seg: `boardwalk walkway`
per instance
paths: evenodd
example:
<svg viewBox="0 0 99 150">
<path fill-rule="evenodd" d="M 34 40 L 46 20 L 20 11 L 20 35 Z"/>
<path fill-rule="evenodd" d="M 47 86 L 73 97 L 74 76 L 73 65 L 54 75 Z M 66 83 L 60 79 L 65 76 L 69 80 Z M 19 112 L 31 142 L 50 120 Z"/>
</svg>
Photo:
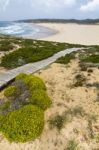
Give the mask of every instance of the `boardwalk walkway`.
<svg viewBox="0 0 99 150">
<path fill-rule="evenodd" d="M 67 49 L 63 51 L 61 51 L 53 55 L 53 56 L 43 60 L 36 62 L 27 64 L 23 66 L 7 71 L 3 73 L 0 73 L 0 89 L 12 80 L 20 73 L 25 73 L 30 74 L 35 72 L 41 69 L 54 62 L 59 58 L 62 56 L 65 56 L 67 54 L 71 53 L 71 52 L 80 50 L 82 48 L 69 48 L 71 49 Z"/>
</svg>

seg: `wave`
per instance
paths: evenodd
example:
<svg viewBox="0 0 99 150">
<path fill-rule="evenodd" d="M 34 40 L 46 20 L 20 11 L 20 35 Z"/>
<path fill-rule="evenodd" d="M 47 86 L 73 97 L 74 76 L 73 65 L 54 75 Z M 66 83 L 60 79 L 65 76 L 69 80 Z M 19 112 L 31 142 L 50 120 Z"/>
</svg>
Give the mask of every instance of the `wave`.
<svg viewBox="0 0 99 150">
<path fill-rule="evenodd" d="M 30 23 L 22 23 L 8 22 L 0 22 L 0 33 L 3 34 L 17 36 L 27 37 L 26 36 L 28 37 L 39 38 L 46 36 L 47 36 L 53 33 L 53 31 L 48 29 L 34 24 L 34 25 Z"/>
</svg>

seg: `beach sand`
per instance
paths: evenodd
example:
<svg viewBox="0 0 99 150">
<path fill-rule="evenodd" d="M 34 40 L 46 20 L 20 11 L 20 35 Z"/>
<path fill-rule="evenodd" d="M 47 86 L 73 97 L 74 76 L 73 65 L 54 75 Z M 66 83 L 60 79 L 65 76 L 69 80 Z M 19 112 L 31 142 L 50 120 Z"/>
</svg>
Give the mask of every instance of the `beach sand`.
<svg viewBox="0 0 99 150">
<path fill-rule="evenodd" d="M 63 42 L 77 44 L 92 45 L 99 45 L 99 27 L 98 23 L 97 25 L 85 25 L 79 24 L 81 25 L 72 23 L 70 24 L 71 23 L 66 24 L 62 23 L 39 23 L 38 25 L 45 27 L 47 27 L 55 30 L 56 32 L 57 30 L 57 33 L 51 36 L 44 38 L 42 38 L 40 39 L 50 41 Z"/>
</svg>

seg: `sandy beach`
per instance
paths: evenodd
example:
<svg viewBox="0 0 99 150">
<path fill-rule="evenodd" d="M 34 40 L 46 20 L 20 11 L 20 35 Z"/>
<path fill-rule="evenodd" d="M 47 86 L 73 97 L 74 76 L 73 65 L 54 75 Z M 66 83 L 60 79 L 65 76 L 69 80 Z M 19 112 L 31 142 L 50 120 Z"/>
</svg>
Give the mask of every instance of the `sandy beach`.
<svg viewBox="0 0 99 150">
<path fill-rule="evenodd" d="M 44 40 L 53 41 L 60 42 L 64 42 L 76 44 L 92 45 L 99 45 L 99 27 L 98 23 L 97 25 L 83 25 L 79 24 L 81 25 L 76 24 L 72 23 L 74 24 L 67 23 L 69 24 L 59 23 L 39 23 L 41 24 L 37 24 L 41 26 L 50 28 L 55 30 L 56 32 L 57 30 L 57 34 L 55 34 L 51 36 L 44 38 L 41 39 Z"/>
</svg>

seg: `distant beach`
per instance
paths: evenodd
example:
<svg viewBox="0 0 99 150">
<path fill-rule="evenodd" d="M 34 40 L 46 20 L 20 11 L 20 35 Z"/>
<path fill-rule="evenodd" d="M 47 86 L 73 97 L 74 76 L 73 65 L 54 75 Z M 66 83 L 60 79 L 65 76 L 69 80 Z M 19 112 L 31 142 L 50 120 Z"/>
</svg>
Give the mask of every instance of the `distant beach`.
<svg viewBox="0 0 99 150">
<path fill-rule="evenodd" d="M 90 25 L 86 24 L 84 26 L 84 24 L 68 23 L 64 24 L 66 23 L 39 23 L 38 25 L 45 27 L 47 27 L 53 30 L 56 30 L 57 32 L 58 33 L 51 36 L 49 36 L 45 38 L 40 38 L 43 40 L 54 41 L 59 42 L 63 42 L 77 44 L 92 45 L 99 45 L 99 24 Z"/>
<path fill-rule="evenodd" d="M 13 22 L 0 22 L 0 32 L 1 34 L 10 35 L 18 37 L 20 37 L 34 39 L 49 41 L 70 43 L 75 44 L 93 45 L 99 45 L 99 24 L 86 24 L 68 23 L 43 23 L 45 22 L 37 23 Z"/>
</svg>

